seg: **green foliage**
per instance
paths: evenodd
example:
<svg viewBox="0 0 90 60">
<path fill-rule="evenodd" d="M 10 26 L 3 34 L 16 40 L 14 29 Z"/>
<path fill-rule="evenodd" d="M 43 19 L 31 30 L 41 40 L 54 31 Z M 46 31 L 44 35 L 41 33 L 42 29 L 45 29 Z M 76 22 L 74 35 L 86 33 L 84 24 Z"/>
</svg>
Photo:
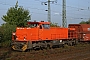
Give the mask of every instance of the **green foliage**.
<svg viewBox="0 0 90 60">
<path fill-rule="evenodd" d="M 2 42 L 2 38 L 3 38 L 2 32 L 0 31 L 0 43 Z M 1 29 L 0 29 L 1 30 Z"/>
<path fill-rule="evenodd" d="M 2 20 L 12 25 L 23 26 L 25 26 L 26 25 L 28 20 L 30 20 L 30 18 L 29 11 L 24 9 L 23 7 L 18 7 L 17 3 L 16 3 L 15 7 L 11 7 L 10 10 L 9 8 L 6 15 L 3 15 Z"/>
<path fill-rule="evenodd" d="M 90 19 L 87 21 L 82 21 L 78 24 L 90 24 Z"/>
<path fill-rule="evenodd" d="M 5 44 L 5 46 L 9 45 L 10 41 L 11 43 L 12 37 L 12 32 L 15 32 L 17 25 L 18 27 L 25 26 L 26 26 L 28 20 L 30 20 L 30 18 L 29 11 L 24 9 L 23 7 L 18 7 L 18 1 L 15 6 L 16 7 L 10 7 L 10 10 L 9 8 L 6 15 L 3 15 L 2 20 L 6 22 L 7 23 L 3 24 L 2 25 L 0 28 L 0 36 L 1 34 L 2 38 L 0 41 L 1 42 L 0 45 L 4 46 Z"/>
<path fill-rule="evenodd" d="M 78 24 L 86 24 L 86 22 L 84 21 L 82 21 Z"/>
<path fill-rule="evenodd" d="M 0 32 L 1 36 L 0 45 L 3 47 L 8 47 L 9 46 L 12 39 L 12 32 L 15 32 L 16 26 L 17 25 L 11 25 L 8 23 L 4 24 L 0 27 Z"/>
<path fill-rule="evenodd" d="M 59 23 L 51 23 L 50 26 L 53 27 L 59 27 L 58 24 Z"/>
<path fill-rule="evenodd" d="M 16 27 L 16 25 L 11 25 L 7 23 L 5 24 L 4 24 L 0 27 L 2 28 L 1 32 L 3 37 L 2 38 L 3 42 L 9 40 L 13 39 L 11 38 L 12 36 L 12 32 L 15 31 Z"/>
<path fill-rule="evenodd" d="M 7 41 L 9 40 L 2 42 L 1 43 L 1 47 L 9 47 L 11 42 L 11 40 Z"/>
</svg>

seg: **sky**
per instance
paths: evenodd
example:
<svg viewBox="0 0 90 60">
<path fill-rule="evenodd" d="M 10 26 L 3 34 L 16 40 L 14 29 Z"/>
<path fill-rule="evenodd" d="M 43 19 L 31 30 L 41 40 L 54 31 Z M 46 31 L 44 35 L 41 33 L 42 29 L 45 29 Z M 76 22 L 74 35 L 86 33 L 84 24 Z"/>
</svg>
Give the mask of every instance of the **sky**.
<svg viewBox="0 0 90 60">
<path fill-rule="evenodd" d="M 81 22 L 82 21 L 86 21 L 90 19 L 90 0 L 66 0 L 66 16 L 67 24 L 77 24 Z M 44 10 L 47 10 L 48 8 L 48 7 L 46 4 L 45 6 L 43 2 L 45 2 L 48 0 L 18 0 L 18 5 L 21 6 L 23 6 L 23 8 L 29 10 L 31 17 L 31 21 L 35 21 L 33 20 L 39 21 L 44 20 L 42 21 L 47 21 L 48 19 L 48 12 Z M 51 8 L 50 6 L 51 10 L 51 22 L 58 23 L 58 25 L 62 26 L 62 0 L 57 0 L 57 3 L 51 3 Z M 5 16 L 7 12 L 10 7 L 14 7 L 17 1 L 17 0 L 0 0 L 0 25 L 4 23 L 4 22 L 1 18 L 4 14 Z M 50 0 L 53 1 L 55 0 Z"/>
</svg>

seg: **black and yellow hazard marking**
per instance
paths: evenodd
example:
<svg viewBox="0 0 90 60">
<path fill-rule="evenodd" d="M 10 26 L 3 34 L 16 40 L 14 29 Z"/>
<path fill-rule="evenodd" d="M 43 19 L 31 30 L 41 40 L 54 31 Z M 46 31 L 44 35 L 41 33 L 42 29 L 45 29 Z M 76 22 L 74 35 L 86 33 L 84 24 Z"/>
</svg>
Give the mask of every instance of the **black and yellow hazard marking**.
<svg viewBox="0 0 90 60">
<path fill-rule="evenodd" d="M 23 52 L 24 51 L 27 49 L 27 45 L 25 44 L 22 48 Z"/>
</svg>

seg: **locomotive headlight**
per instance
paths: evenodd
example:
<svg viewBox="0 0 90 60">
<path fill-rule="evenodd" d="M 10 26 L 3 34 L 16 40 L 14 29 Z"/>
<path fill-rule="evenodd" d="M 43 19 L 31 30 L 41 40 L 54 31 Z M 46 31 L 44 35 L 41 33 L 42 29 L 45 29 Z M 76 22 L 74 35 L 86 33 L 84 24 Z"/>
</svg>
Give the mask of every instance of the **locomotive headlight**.
<svg viewBox="0 0 90 60">
<path fill-rule="evenodd" d="M 18 38 L 15 39 L 18 40 Z"/>
<path fill-rule="evenodd" d="M 62 42 L 62 40 L 59 41 Z"/>
<path fill-rule="evenodd" d="M 25 36 L 24 39 L 25 40 L 26 40 Z"/>
<path fill-rule="evenodd" d="M 17 34 L 13 33 L 11 34 L 15 35 Z"/>
<path fill-rule="evenodd" d="M 26 40 L 25 37 L 24 40 Z"/>
</svg>

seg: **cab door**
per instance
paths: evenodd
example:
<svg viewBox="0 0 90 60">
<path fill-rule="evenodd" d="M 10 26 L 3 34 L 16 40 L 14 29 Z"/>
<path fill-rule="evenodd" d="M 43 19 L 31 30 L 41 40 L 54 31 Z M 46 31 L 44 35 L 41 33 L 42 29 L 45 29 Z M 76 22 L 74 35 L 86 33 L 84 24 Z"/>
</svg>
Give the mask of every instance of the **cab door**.
<svg viewBox="0 0 90 60">
<path fill-rule="evenodd" d="M 39 39 L 42 40 L 50 40 L 51 39 L 51 35 L 50 26 L 49 24 L 43 24 L 39 26 Z"/>
<path fill-rule="evenodd" d="M 41 25 L 40 24 L 39 28 L 38 32 L 39 30 L 38 34 L 40 34 L 38 36 L 40 41 L 41 40 L 43 39 L 43 26 Z"/>
</svg>

